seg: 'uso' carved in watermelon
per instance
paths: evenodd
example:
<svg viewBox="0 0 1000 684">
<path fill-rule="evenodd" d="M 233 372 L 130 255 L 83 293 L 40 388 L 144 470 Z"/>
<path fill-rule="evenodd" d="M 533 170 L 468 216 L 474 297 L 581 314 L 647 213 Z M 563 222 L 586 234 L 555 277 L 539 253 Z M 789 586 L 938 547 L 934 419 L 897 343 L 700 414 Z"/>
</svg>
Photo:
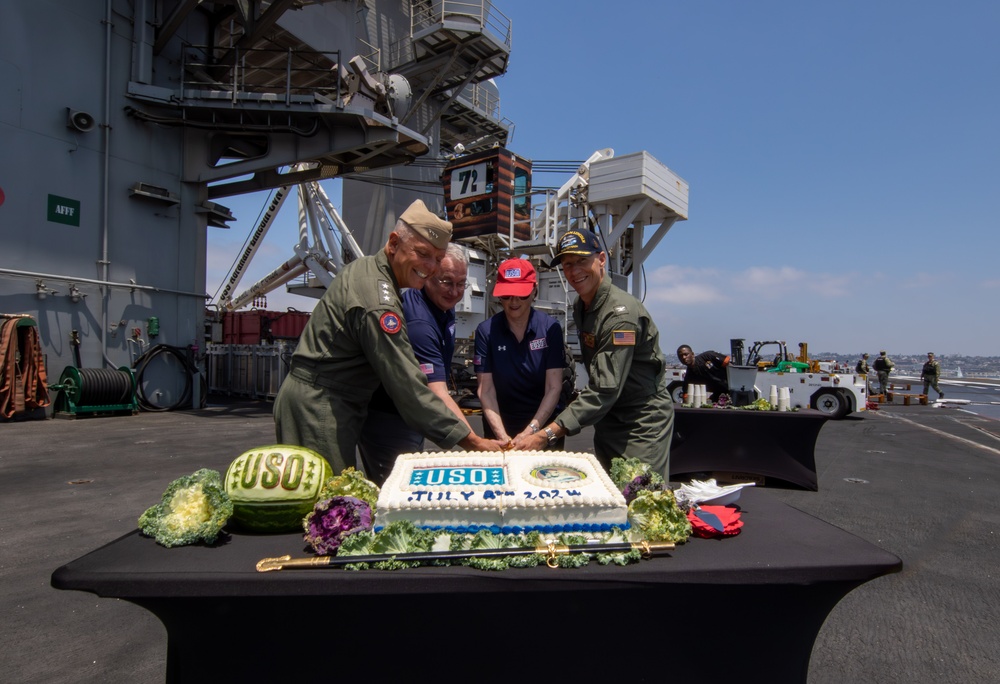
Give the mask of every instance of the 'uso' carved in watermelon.
<svg viewBox="0 0 1000 684">
<path fill-rule="evenodd" d="M 230 465 L 225 476 L 225 489 L 233 504 L 233 521 L 251 531 L 279 533 L 301 529 L 301 521 L 313 508 L 322 487 L 333 475 L 331 465 L 320 454 L 307 448 L 291 445 L 268 445 L 249 450 L 238 456 Z"/>
</svg>

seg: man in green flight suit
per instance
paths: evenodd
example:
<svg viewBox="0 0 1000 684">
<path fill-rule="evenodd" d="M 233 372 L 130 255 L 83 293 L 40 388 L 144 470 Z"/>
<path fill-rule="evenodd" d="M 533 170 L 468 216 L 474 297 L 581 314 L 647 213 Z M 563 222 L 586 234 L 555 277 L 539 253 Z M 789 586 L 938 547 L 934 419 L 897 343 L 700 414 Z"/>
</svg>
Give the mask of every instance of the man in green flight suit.
<svg viewBox="0 0 1000 684">
<path fill-rule="evenodd" d="M 869 355 L 868 353 L 863 353 L 861 359 L 857 362 L 856 367 L 856 373 L 863 376 L 867 377 L 869 370 L 869 365 L 868 361 Z"/>
<path fill-rule="evenodd" d="M 894 363 L 889 358 L 886 351 L 882 350 L 879 357 L 874 362 L 873 367 L 876 372 L 879 383 L 879 391 L 883 396 L 887 394 L 889 385 L 889 376 L 894 367 Z"/>
<path fill-rule="evenodd" d="M 939 399 L 944 398 L 944 394 L 940 390 L 938 385 L 941 373 L 940 363 L 935 358 L 933 353 L 927 353 L 927 362 L 922 366 L 921 378 L 923 381 L 923 394 L 928 396 L 928 390 L 931 386 L 939 395 Z"/>
<path fill-rule="evenodd" d="M 372 394 L 382 384 L 407 424 L 446 450 L 458 444 L 469 450 L 499 451 L 499 443 L 479 437 L 464 424 L 428 386 L 414 354 L 406 332 L 400 294 L 401 288 L 419 288 L 436 273 L 452 234 L 452 225 L 429 211 L 419 199 L 400 216 L 382 251 L 348 264 L 333 281 L 311 315 L 293 355 L 290 371 L 280 388 L 274 404 L 277 443 L 298 445 L 312 449 L 328 459 L 336 475 L 356 463 L 356 448 Z"/>
<path fill-rule="evenodd" d="M 673 404 L 665 383 L 666 360 L 660 348 L 658 330 L 644 306 L 633 296 L 613 285 L 607 271 L 607 256 L 595 234 L 588 230 L 571 230 L 562 236 L 553 263 L 561 264 L 565 277 L 578 294 L 573 311 L 574 321 L 579 332 L 583 360 L 589 375 L 588 385 L 571 404 L 540 432 L 515 439 L 515 448 L 526 450 L 539 449 L 565 435 L 577 434 L 583 426 L 594 426 L 594 454 L 607 470 L 613 457 L 636 458 L 650 465 L 665 478 L 669 479 L 669 453 L 673 430 Z"/>
<path fill-rule="evenodd" d="M 869 396 L 874 394 L 874 387 L 872 382 L 868 380 L 869 368 L 869 354 L 866 352 L 862 354 L 862 358 L 858 360 L 855 371 L 861 377 L 865 378 L 867 391 Z"/>
</svg>

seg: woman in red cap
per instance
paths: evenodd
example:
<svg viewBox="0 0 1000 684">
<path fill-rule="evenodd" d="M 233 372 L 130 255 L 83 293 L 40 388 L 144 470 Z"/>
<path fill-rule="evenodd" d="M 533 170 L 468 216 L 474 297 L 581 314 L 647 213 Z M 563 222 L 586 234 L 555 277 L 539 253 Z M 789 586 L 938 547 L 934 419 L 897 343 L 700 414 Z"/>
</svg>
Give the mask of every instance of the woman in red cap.
<svg viewBox="0 0 1000 684">
<path fill-rule="evenodd" d="M 478 383 L 478 394 L 483 410 L 484 436 L 508 442 L 517 436 L 535 434 L 563 408 L 560 401 L 565 363 L 564 333 L 557 319 L 531 306 L 537 295 L 537 275 L 531 263 L 522 259 L 509 259 L 500 264 L 492 296 L 501 302 L 502 311 L 479 325 L 476 331 L 474 364 Z M 561 450 L 562 443 L 554 443 L 547 448 Z"/>
</svg>

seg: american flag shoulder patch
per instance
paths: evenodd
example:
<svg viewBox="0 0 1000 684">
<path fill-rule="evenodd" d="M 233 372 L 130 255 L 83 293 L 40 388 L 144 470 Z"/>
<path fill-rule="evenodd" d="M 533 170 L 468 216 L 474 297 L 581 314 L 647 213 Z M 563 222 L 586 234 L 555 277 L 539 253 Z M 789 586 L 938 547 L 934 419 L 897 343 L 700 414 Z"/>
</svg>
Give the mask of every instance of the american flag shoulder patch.
<svg viewBox="0 0 1000 684">
<path fill-rule="evenodd" d="M 421 371 L 426 375 L 430 375 L 434 372 L 434 368 L 433 364 L 429 363 L 421 363 L 420 366 Z"/>
<path fill-rule="evenodd" d="M 635 346 L 635 331 L 613 331 L 613 345 L 618 346 Z"/>
</svg>

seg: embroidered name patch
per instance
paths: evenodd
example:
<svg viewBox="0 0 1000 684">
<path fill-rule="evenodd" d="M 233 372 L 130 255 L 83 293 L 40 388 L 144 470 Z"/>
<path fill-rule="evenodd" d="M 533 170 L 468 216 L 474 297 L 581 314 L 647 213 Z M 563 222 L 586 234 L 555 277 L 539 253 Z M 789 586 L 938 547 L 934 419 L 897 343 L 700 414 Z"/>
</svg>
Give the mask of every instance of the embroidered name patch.
<svg viewBox="0 0 1000 684">
<path fill-rule="evenodd" d="M 529 343 L 529 349 L 533 351 L 545 349 L 547 348 L 547 338 L 541 338 L 539 339 L 531 340 Z"/>
<path fill-rule="evenodd" d="M 397 334 L 401 328 L 401 322 L 399 316 L 393 312 L 384 312 L 379 320 L 380 325 L 384 332 L 391 334 Z"/>
<path fill-rule="evenodd" d="M 613 331 L 613 345 L 620 346 L 635 346 L 635 331 Z"/>
</svg>

